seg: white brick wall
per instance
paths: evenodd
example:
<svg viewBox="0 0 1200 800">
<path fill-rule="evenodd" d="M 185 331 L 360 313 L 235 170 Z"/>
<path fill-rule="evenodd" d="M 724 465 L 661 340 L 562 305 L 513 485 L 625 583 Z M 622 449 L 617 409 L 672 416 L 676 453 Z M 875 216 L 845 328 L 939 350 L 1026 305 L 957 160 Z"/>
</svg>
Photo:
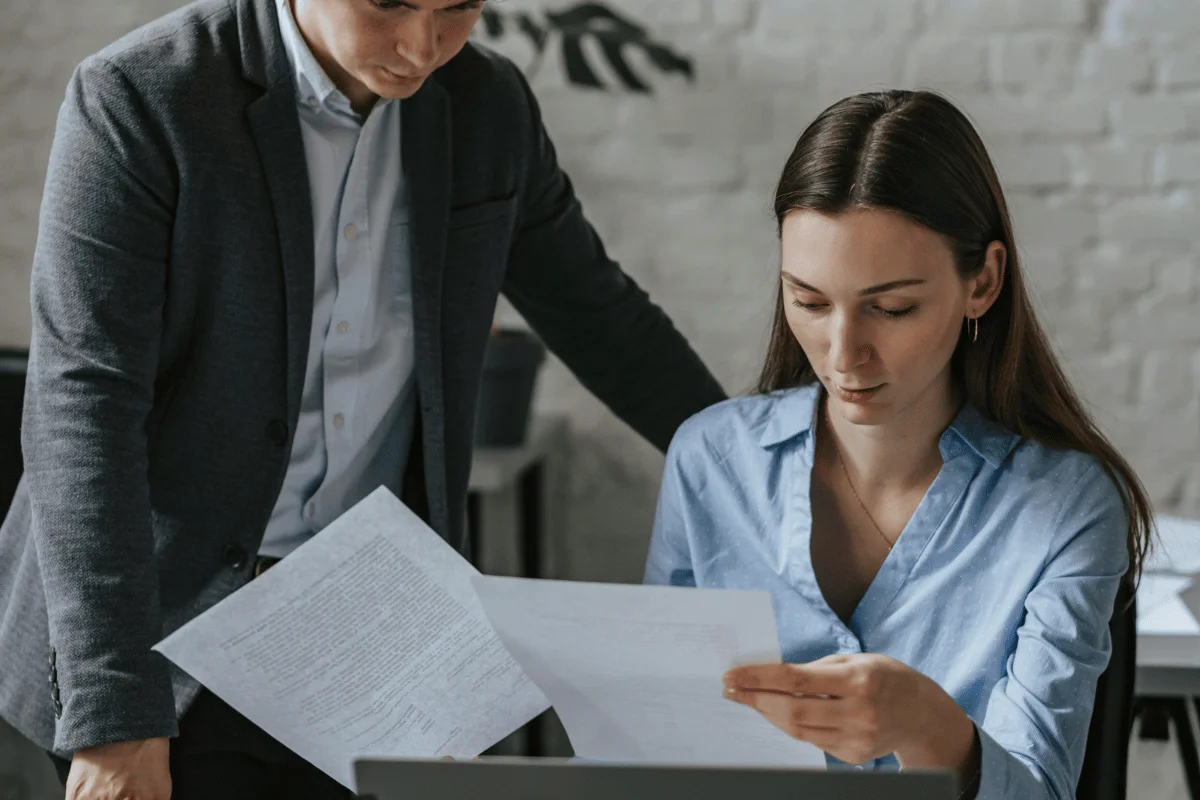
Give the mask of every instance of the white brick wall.
<svg viewBox="0 0 1200 800">
<path fill-rule="evenodd" d="M 1195 0 L 670 0 L 619 0 L 614 5 L 696 60 L 697 82 L 656 75 L 638 54 L 630 59 L 658 90 L 653 97 L 575 91 L 565 85 L 556 55 L 547 58 L 534 81 L 562 159 L 608 248 L 670 313 L 731 392 L 751 385 L 761 356 L 777 265 L 770 205 L 772 185 L 801 128 L 826 105 L 851 91 L 900 85 L 932 87 L 946 92 L 971 114 L 991 147 L 1009 194 L 1031 283 L 1068 368 L 1112 436 L 1133 460 L 1164 507 L 1200 516 L 1200 83 L 1200 3 Z M 9 0 L 0 27 L 0 343 L 25 344 L 28 334 L 27 271 L 53 121 L 71 65 L 127 29 L 177 5 L 173 0 L 117 0 L 102 4 L 57 0 Z M 569 575 L 633 580 L 639 576 L 661 461 L 585 393 L 560 365 L 552 364 L 543 377 L 540 406 L 572 414 L 577 432 L 569 513 Z M 527 63 L 530 48 L 517 40 L 497 45 Z M 538 10 L 543 0 L 512 0 L 498 9 Z"/>
<path fill-rule="evenodd" d="M 1199 3 L 1189 0 L 710 0 L 654 13 L 651 30 L 711 68 L 692 86 L 662 80 L 654 99 L 558 89 L 542 98 L 562 158 L 611 250 L 668 310 L 732 392 L 751 385 L 761 357 L 777 259 L 770 209 L 771 189 L 801 129 L 826 105 L 850 92 L 898 85 L 936 88 L 966 108 L 988 142 L 1009 195 L 1026 267 L 1042 316 L 1079 388 L 1111 435 L 1139 468 L 1161 506 L 1200 516 L 1200 109 Z M 588 470 L 576 478 L 570 571 L 636 579 L 652 509 L 650 490 L 641 509 L 631 507 L 630 486 L 655 485 L 660 462 L 591 402 L 573 412 L 589 447 L 602 447 L 608 472 Z M 547 373 L 540 402 L 547 408 L 564 408 L 578 396 L 560 365 Z M 604 107 L 604 135 L 578 121 Z M 627 552 L 612 549 L 612 536 L 628 536 Z M 621 6 L 651 23 L 636 3 Z M 554 80 L 539 74 L 535 89 Z M 622 507 L 619 520 L 603 509 Z M 687 164 L 695 173 L 676 175 Z"/>
</svg>

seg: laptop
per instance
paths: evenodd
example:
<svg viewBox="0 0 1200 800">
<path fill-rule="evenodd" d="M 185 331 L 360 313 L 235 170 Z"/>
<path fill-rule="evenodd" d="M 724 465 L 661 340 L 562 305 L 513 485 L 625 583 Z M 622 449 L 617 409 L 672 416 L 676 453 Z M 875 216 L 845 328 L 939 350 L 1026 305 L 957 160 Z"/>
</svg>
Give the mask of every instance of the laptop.
<svg viewBox="0 0 1200 800">
<path fill-rule="evenodd" d="M 563 759 L 499 757 L 473 761 L 441 761 L 367 758 L 355 760 L 355 773 L 359 797 L 374 800 L 608 800 L 662 800 L 670 797 L 691 800 L 726 800 L 730 798 L 766 800 L 956 800 L 955 781 L 949 772 L 879 772 L 850 769 L 823 771 L 758 768 L 686 767 L 612 764 Z"/>
</svg>

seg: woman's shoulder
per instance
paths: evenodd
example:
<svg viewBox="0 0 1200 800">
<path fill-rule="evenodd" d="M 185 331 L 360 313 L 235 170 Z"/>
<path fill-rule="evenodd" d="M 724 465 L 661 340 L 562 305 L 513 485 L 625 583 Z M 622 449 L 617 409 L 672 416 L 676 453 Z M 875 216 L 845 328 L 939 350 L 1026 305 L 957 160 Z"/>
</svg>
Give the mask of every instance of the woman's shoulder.
<svg viewBox="0 0 1200 800">
<path fill-rule="evenodd" d="M 1080 450 L 1052 447 L 1039 441 L 1022 437 L 1014 449 L 1010 461 L 1009 472 L 1037 485 L 1041 490 L 1064 494 L 1069 491 L 1097 487 L 1104 491 L 1119 494 L 1117 487 L 1102 463 L 1096 456 Z"/>
<path fill-rule="evenodd" d="M 796 432 L 808 429 L 817 392 L 814 387 L 805 386 L 764 394 L 755 394 L 733 397 L 702 410 L 685 421 L 676 432 L 671 445 L 671 450 L 675 456 L 683 458 L 696 453 L 702 453 L 708 456 L 726 454 L 752 447 L 761 449 L 769 444 L 777 443 L 777 435 L 781 425 L 794 427 Z"/>
<path fill-rule="evenodd" d="M 1060 496 L 1073 490 L 1096 487 L 1119 494 L 1117 486 L 1111 479 L 1101 460 L 1089 453 L 1080 450 L 1053 446 L 1013 431 L 967 405 L 951 426 L 962 440 L 996 471 L 1000 480 L 1009 483 L 1011 488 L 1023 487 L 1040 495 Z"/>
<path fill-rule="evenodd" d="M 1012 454 L 1011 465 L 1007 471 L 1006 491 L 1025 497 L 1017 504 L 1023 507 L 1045 526 L 1050 538 L 1046 542 L 1052 550 L 1064 547 L 1077 536 L 1084 535 L 1097 547 L 1123 554 L 1129 523 L 1124 494 L 1116 479 L 1097 456 L 1078 450 L 1057 448 L 1029 439 L 1022 439 Z"/>
</svg>

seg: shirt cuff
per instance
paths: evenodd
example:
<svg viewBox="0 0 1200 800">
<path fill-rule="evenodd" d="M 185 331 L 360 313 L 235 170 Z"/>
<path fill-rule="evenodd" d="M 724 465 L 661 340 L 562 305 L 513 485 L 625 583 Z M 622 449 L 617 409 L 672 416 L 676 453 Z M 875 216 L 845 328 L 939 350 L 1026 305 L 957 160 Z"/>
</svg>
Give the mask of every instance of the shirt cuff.
<svg viewBox="0 0 1200 800">
<path fill-rule="evenodd" d="M 981 749 L 981 772 L 976 800 L 1007 800 L 1025 795 L 1014 793 L 1014 788 L 1020 786 L 1019 776 L 1013 774 L 1014 769 L 1027 769 L 977 724 L 976 729 Z"/>
</svg>

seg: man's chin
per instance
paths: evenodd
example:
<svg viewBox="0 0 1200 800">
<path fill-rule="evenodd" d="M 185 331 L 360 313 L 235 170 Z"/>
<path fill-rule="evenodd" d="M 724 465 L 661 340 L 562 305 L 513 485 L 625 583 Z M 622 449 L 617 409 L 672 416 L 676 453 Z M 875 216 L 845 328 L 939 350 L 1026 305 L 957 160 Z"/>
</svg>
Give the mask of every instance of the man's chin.
<svg viewBox="0 0 1200 800">
<path fill-rule="evenodd" d="M 420 90 L 427 78 L 426 77 L 407 79 L 389 77 L 382 80 L 374 81 L 370 88 L 379 96 L 387 100 L 402 100 L 410 97 Z"/>
</svg>

